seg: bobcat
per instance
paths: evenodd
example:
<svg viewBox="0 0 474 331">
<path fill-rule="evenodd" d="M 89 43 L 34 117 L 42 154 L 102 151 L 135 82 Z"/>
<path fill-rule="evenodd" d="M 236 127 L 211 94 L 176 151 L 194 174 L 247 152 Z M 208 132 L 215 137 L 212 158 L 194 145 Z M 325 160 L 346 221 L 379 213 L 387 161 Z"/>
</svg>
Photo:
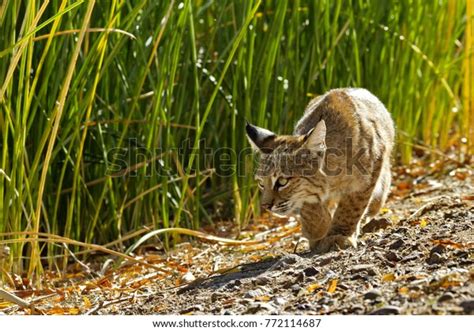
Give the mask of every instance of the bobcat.
<svg viewBox="0 0 474 331">
<path fill-rule="evenodd" d="M 332 90 L 310 101 L 302 117 L 296 125 L 293 135 L 278 135 L 268 130 L 247 123 L 246 128 L 248 140 L 260 156 L 256 179 L 261 192 L 261 207 L 273 213 L 297 218 L 301 223 L 303 236 L 309 240 L 311 250 L 321 253 L 340 248 L 357 247 L 357 239 L 360 223 L 365 216 L 372 217 L 376 215 L 387 198 L 391 184 L 390 161 L 395 132 L 393 120 L 381 101 L 367 90 L 358 88 L 343 88 Z"/>
</svg>

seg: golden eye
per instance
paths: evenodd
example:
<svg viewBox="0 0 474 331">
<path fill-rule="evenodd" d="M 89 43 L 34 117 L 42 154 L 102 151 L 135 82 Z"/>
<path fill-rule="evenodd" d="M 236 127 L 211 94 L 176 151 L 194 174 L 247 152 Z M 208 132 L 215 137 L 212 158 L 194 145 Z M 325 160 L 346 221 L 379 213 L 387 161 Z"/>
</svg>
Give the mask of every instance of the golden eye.
<svg viewBox="0 0 474 331">
<path fill-rule="evenodd" d="M 289 181 L 288 178 L 280 177 L 277 182 L 277 183 L 279 187 L 283 187 L 288 184 Z"/>
</svg>

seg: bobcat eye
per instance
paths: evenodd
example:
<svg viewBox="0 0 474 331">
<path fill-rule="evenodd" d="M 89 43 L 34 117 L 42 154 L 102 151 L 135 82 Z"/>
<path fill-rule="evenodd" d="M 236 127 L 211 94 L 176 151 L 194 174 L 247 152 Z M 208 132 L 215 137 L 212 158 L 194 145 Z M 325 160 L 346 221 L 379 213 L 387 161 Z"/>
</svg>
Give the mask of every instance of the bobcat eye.
<svg viewBox="0 0 474 331">
<path fill-rule="evenodd" d="M 284 177 L 280 177 L 277 181 L 277 188 L 280 189 L 284 187 L 289 183 L 289 179 Z"/>
</svg>

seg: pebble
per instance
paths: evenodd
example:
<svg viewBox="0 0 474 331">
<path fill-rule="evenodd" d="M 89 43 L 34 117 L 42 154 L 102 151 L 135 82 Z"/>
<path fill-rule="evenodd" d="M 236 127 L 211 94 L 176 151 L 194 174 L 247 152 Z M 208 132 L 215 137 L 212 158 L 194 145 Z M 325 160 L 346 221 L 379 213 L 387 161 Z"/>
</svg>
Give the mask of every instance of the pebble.
<svg viewBox="0 0 474 331">
<path fill-rule="evenodd" d="M 256 285 L 265 285 L 271 282 L 271 279 L 270 278 L 265 276 L 261 276 L 261 277 L 256 278 L 254 281 Z"/>
<path fill-rule="evenodd" d="M 211 295 L 211 301 L 217 301 L 217 300 L 226 296 L 227 295 L 221 292 L 213 292 Z"/>
<path fill-rule="evenodd" d="M 454 299 L 454 295 L 452 293 L 448 292 L 445 293 L 438 298 L 438 302 L 444 302 L 449 301 L 453 299 Z"/>
<path fill-rule="evenodd" d="M 407 227 L 401 226 L 399 227 L 397 227 L 396 232 L 396 233 L 406 235 L 408 232 L 409 234 L 409 229 Z"/>
<path fill-rule="evenodd" d="M 337 287 L 343 290 L 349 290 L 350 287 L 346 285 L 341 283 L 342 284 L 338 284 Z"/>
<path fill-rule="evenodd" d="M 350 306 L 350 310 L 355 313 L 358 314 L 363 313 L 365 309 L 363 305 L 357 304 L 354 305 L 353 304 L 351 308 Z"/>
<path fill-rule="evenodd" d="M 381 296 L 382 295 L 380 291 L 375 289 L 372 289 L 364 294 L 364 299 L 369 300 L 374 300 Z"/>
<path fill-rule="evenodd" d="M 396 240 L 391 244 L 389 246 L 390 249 L 396 250 L 402 247 L 405 243 L 403 239 L 398 239 Z"/>
<path fill-rule="evenodd" d="M 185 273 L 181 278 L 182 282 L 185 283 L 190 283 L 197 279 L 196 278 L 192 273 L 188 271 L 188 272 Z"/>
<path fill-rule="evenodd" d="M 297 276 L 295 282 L 298 283 L 302 283 L 304 282 L 306 278 L 304 272 L 300 272 Z"/>
<path fill-rule="evenodd" d="M 396 252 L 390 251 L 387 254 L 386 252 L 385 258 L 389 261 L 393 262 L 397 262 L 400 261 L 400 258 Z"/>
<path fill-rule="evenodd" d="M 269 303 L 261 302 L 251 303 L 250 305 L 245 313 L 246 314 L 254 314 L 257 312 L 261 310 L 265 310 L 269 312 L 268 313 L 275 311 L 275 306 Z"/>
<path fill-rule="evenodd" d="M 319 261 L 319 266 L 324 266 L 330 263 L 335 259 L 333 258 L 335 257 L 332 256 L 324 258 Z"/>
<path fill-rule="evenodd" d="M 282 257 L 279 262 L 289 265 L 295 264 L 297 262 L 302 259 L 301 257 L 295 254 L 290 254 Z"/>
<path fill-rule="evenodd" d="M 255 290 L 251 290 L 247 292 L 242 296 L 245 298 L 253 298 L 261 296 L 263 296 L 264 293 L 263 292 L 261 289 L 257 289 Z"/>
<path fill-rule="evenodd" d="M 400 308 L 396 306 L 388 305 L 383 307 L 382 307 L 371 312 L 370 314 L 373 315 L 399 315 L 400 313 Z"/>
<path fill-rule="evenodd" d="M 308 277 L 311 277 L 316 275 L 320 272 L 314 267 L 312 266 L 310 267 L 309 267 L 303 270 L 304 275 Z"/>
<path fill-rule="evenodd" d="M 229 289 L 235 289 L 235 288 L 240 286 L 243 283 L 240 280 L 236 279 L 237 280 L 233 280 L 227 283 L 226 288 Z"/>
<path fill-rule="evenodd" d="M 320 298 L 318 301 L 317 300 L 318 304 L 322 305 L 326 305 L 330 303 L 331 299 L 328 297 L 324 297 Z"/>
<path fill-rule="evenodd" d="M 190 307 L 188 307 L 180 311 L 180 314 L 187 314 L 191 312 L 198 311 L 203 311 L 204 309 L 204 307 L 203 306 L 198 304 L 199 305 L 194 305 Z"/>
<path fill-rule="evenodd" d="M 296 308 L 299 310 L 307 310 L 311 309 L 311 306 L 309 304 L 305 303 L 300 303 L 302 304 L 298 304 Z"/>
<path fill-rule="evenodd" d="M 421 254 L 420 252 L 414 252 L 404 257 L 402 260 L 404 262 L 415 260 L 419 258 Z"/>
<path fill-rule="evenodd" d="M 288 301 L 281 297 L 274 297 L 276 298 L 272 298 L 274 299 L 272 300 L 274 304 L 278 306 L 282 306 L 286 304 L 287 302 Z"/>
<path fill-rule="evenodd" d="M 425 278 L 421 279 L 416 279 L 410 282 L 410 286 L 421 286 L 428 285 L 429 283 L 429 279 Z"/>
<path fill-rule="evenodd" d="M 444 262 L 447 260 L 439 253 L 435 252 L 434 251 L 426 261 L 427 263 L 431 265 L 435 264 L 439 264 Z"/>
<path fill-rule="evenodd" d="M 474 313 L 474 300 L 465 300 L 460 303 L 460 306 L 465 310 L 463 311 L 467 314 L 471 314 Z"/>
<path fill-rule="evenodd" d="M 364 233 L 369 233 L 378 231 L 386 228 L 392 224 L 391 220 L 387 218 L 380 218 L 378 219 L 374 219 L 369 222 L 365 225 L 363 226 L 362 231 Z"/>
<path fill-rule="evenodd" d="M 431 256 L 433 253 L 444 254 L 442 253 L 446 252 L 446 247 L 442 245 L 437 245 L 435 246 L 431 249 L 430 254 Z"/>
<path fill-rule="evenodd" d="M 290 287 L 290 288 L 292 292 L 297 293 L 302 289 L 300 285 L 296 284 L 295 284 Z"/>
<path fill-rule="evenodd" d="M 372 264 L 360 264 L 354 266 L 350 269 L 352 273 L 356 273 L 365 272 L 369 275 L 373 276 L 377 274 L 374 268 L 374 265 Z"/>
</svg>

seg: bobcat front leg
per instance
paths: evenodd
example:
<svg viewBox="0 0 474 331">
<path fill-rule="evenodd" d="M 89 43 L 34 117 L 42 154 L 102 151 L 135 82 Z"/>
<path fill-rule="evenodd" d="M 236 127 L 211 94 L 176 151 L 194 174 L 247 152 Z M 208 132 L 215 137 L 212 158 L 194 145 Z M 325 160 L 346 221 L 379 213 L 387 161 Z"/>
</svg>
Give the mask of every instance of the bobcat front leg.
<svg viewBox="0 0 474 331">
<path fill-rule="evenodd" d="M 341 197 L 339 204 L 335 212 L 330 230 L 328 232 L 327 236 L 318 241 L 314 246 L 314 251 L 318 253 L 323 253 L 331 250 L 340 248 L 343 249 L 351 246 L 356 247 L 357 245 L 358 226 L 360 221 L 363 217 L 369 203 L 372 190 L 370 189 L 365 192 L 360 192 L 348 194 Z"/>
<path fill-rule="evenodd" d="M 305 202 L 303 205 L 297 218 L 300 222 L 302 226 L 302 233 L 303 237 L 307 238 L 309 242 L 310 248 L 313 249 L 318 241 L 326 236 L 330 228 L 331 224 L 331 215 L 327 207 L 319 203 L 309 203 Z"/>
</svg>

